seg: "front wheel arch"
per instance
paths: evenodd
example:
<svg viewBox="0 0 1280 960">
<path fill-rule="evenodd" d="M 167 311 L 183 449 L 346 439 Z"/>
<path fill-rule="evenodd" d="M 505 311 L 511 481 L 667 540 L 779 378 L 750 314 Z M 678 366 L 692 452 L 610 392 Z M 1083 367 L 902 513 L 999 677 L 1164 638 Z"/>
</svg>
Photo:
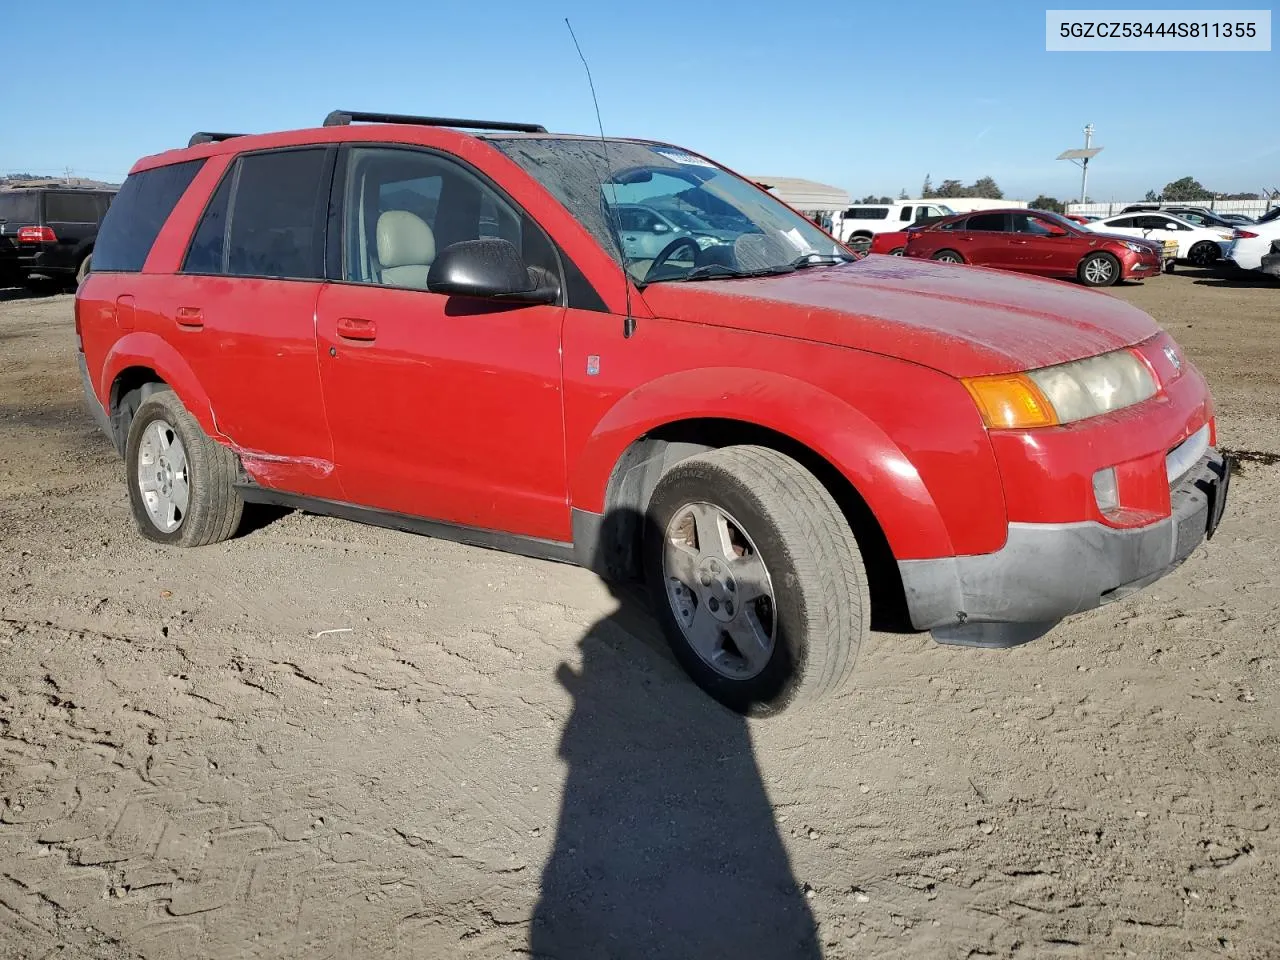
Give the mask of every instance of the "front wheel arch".
<svg viewBox="0 0 1280 960">
<path fill-rule="evenodd" d="M 883 525 L 854 483 L 821 453 L 786 435 L 748 421 L 717 418 L 706 418 L 670 422 L 643 435 L 626 448 L 615 465 L 608 482 L 597 559 L 591 567 L 610 579 L 642 579 L 641 542 L 644 515 L 657 483 L 672 466 L 691 457 L 730 446 L 755 446 L 773 450 L 801 464 L 830 493 L 852 530 L 866 566 L 871 598 L 872 628 L 877 630 L 908 632 L 912 630 L 899 569 Z"/>
</svg>

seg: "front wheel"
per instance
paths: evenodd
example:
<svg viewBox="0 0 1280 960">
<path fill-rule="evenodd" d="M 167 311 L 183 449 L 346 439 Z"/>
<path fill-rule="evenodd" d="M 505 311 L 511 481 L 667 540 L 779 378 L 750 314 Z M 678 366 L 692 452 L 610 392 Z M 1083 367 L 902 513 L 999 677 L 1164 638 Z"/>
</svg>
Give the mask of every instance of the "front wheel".
<svg viewBox="0 0 1280 960">
<path fill-rule="evenodd" d="M 959 252 L 948 249 L 944 249 L 933 254 L 931 259 L 935 261 L 947 263 L 962 264 L 966 261 Z"/>
<path fill-rule="evenodd" d="M 870 627 L 870 602 L 861 554 L 848 523 L 828 491 L 796 461 L 768 448 L 734 445 L 678 462 L 658 481 L 647 511 L 644 550 L 645 575 L 657 615 L 675 655 L 687 672 L 711 696 L 735 711 L 760 716 L 777 713 L 794 700 L 808 702 L 834 694 L 848 684 L 859 648 Z"/>
<path fill-rule="evenodd" d="M 1081 282 L 1088 286 L 1095 287 L 1103 287 L 1112 285 L 1118 280 L 1120 273 L 1120 264 L 1113 255 L 1103 252 L 1095 252 L 1084 258 L 1080 263 L 1078 269 L 1078 276 Z"/>
<path fill-rule="evenodd" d="M 187 547 L 200 546 L 227 540 L 238 530 L 244 502 L 235 488 L 237 469 L 235 453 L 206 435 L 199 424 L 172 391 L 166 388 L 155 391 L 139 406 L 130 426 L 126 449 L 127 482 L 134 517 L 141 534 L 154 542 Z"/>
</svg>

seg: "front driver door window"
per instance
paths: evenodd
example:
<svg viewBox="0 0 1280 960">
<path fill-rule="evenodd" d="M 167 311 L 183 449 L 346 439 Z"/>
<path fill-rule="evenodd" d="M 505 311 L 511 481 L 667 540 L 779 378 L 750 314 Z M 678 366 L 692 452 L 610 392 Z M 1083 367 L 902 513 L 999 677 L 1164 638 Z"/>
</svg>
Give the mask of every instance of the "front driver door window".
<svg viewBox="0 0 1280 960">
<path fill-rule="evenodd" d="M 341 211 L 338 236 L 330 236 L 330 247 L 342 252 L 328 264 L 333 281 L 323 288 L 318 307 L 319 358 L 340 483 L 348 500 L 401 514 L 561 541 L 569 539 L 560 376 L 560 331 L 565 308 L 560 305 L 521 305 L 437 294 L 427 290 L 431 266 L 440 251 L 463 241 L 496 237 L 513 242 L 533 272 L 563 285 L 559 253 L 538 225 L 477 173 L 454 159 L 427 150 L 374 146 L 345 147 L 335 181 L 333 207 Z"/>
</svg>

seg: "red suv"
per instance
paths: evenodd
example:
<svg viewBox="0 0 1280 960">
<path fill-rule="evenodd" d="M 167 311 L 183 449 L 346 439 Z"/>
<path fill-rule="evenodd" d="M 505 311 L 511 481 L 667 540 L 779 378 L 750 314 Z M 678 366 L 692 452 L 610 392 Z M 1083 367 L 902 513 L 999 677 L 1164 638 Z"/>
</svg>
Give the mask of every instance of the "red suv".
<svg viewBox="0 0 1280 960">
<path fill-rule="evenodd" d="M 1086 286 L 1109 286 L 1120 280 L 1144 279 L 1162 273 L 1163 257 L 1161 244 L 1150 241 L 1090 231 L 1060 215 L 1049 212 L 1015 209 L 963 214 L 936 221 L 925 227 L 911 230 L 903 254 L 908 257 L 992 267 L 1047 277 L 1076 278 Z"/>
<path fill-rule="evenodd" d="M 76 323 L 88 401 L 127 463 L 128 492 L 139 529 L 156 543 L 195 547 L 233 537 L 245 502 L 272 502 L 587 566 L 611 577 L 643 577 L 676 655 L 698 683 L 731 708 L 763 714 L 844 687 L 873 618 L 904 609 L 912 627 L 950 643 L 1003 647 L 1034 638 L 1065 617 L 1124 595 L 1169 572 L 1215 529 L 1229 479 L 1215 447 L 1213 404 L 1203 378 L 1149 316 L 1109 296 L 1002 274 L 889 258 L 860 259 L 767 192 L 695 153 L 660 143 L 554 135 L 529 125 L 337 113 L 320 128 L 257 136 L 197 135 L 189 147 L 138 161 L 103 224 L 91 273 L 76 295 Z M 626 254 L 615 211 L 622 204 L 689 213 L 714 227 L 714 235 L 679 234 L 646 259 Z"/>
</svg>

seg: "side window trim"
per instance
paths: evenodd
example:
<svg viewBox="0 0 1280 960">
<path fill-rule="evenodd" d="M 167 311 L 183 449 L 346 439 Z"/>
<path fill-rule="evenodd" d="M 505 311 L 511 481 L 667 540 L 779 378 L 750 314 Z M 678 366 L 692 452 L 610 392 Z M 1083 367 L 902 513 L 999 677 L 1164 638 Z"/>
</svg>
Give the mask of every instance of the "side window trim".
<svg viewBox="0 0 1280 960">
<path fill-rule="evenodd" d="M 455 165 L 472 176 L 506 203 L 526 222 L 542 233 L 558 260 L 561 285 L 560 305 L 595 312 L 610 312 L 602 298 L 579 268 L 571 260 L 558 241 L 507 191 L 489 176 L 464 159 L 448 152 L 423 146 L 381 141 L 343 142 L 338 145 L 328 193 L 328 209 L 324 264 L 326 281 L 336 283 L 357 283 L 344 279 L 346 252 L 344 232 L 346 219 L 346 179 L 352 149 L 387 149 L 427 155 Z M 366 287 L 381 285 L 359 284 Z"/>
</svg>

